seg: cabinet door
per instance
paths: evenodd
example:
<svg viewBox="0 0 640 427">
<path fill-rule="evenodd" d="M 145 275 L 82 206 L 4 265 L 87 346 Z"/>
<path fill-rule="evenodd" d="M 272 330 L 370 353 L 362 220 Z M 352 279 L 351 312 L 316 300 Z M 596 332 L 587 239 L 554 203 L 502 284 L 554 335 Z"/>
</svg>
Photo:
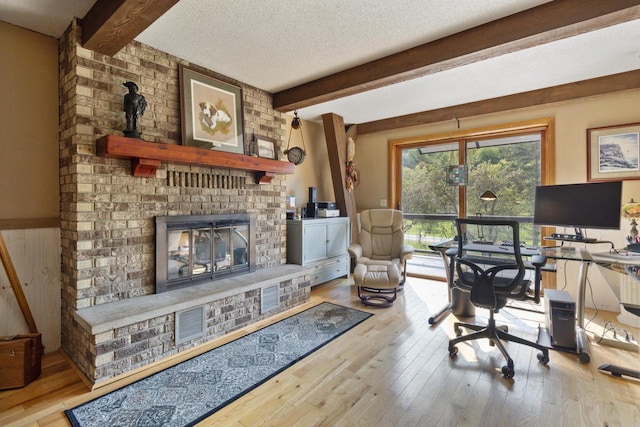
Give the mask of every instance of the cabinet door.
<svg viewBox="0 0 640 427">
<path fill-rule="evenodd" d="M 327 235 L 326 256 L 331 257 L 343 254 L 347 252 L 348 246 L 347 237 L 348 239 L 348 222 L 342 222 L 327 224 Z"/>
<path fill-rule="evenodd" d="M 307 223 L 304 227 L 303 250 L 304 256 L 303 260 L 304 264 L 321 260 L 326 259 L 326 243 L 327 241 L 326 224 L 322 223 L 319 224 Z"/>
</svg>

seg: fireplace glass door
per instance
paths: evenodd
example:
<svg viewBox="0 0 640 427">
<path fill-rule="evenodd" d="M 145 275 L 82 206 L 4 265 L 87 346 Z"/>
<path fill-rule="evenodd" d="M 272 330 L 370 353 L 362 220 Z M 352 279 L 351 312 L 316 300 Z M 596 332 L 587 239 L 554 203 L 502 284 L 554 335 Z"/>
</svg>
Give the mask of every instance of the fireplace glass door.
<svg viewBox="0 0 640 427">
<path fill-rule="evenodd" d="M 247 225 L 212 228 L 193 228 L 168 230 L 167 237 L 167 277 L 169 281 L 208 276 L 245 269 L 248 267 L 248 256 L 249 246 Z"/>
<path fill-rule="evenodd" d="M 256 254 L 255 249 L 256 221 L 255 216 L 247 214 L 230 214 L 226 215 L 204 215 L 156 217 L 156 292 L 162 292 L 234 275 L 255 271 Z"/>
</svg>

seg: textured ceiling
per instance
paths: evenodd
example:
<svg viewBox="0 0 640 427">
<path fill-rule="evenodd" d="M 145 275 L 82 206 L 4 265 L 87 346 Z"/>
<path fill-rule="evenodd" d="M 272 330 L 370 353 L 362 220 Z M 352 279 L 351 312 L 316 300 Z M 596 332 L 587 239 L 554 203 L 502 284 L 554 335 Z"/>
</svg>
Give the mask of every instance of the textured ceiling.
<svg viewBox="0 0 640 427">
<path fill-rule="evenodd" d="M 539 0 L 404 0 L 400 2 L 384 0 L 271 0 L 267 1 L 239 0 L 228 1 L 182 0 L 135 39 L 140 42 L 264 90 L 275 92 L 397 52 L 545 3 Z M 343 116 L 346 123 L 360 123 L 486 99 L 634 70 L 640 69 L 640 19 L 626 23 L 533 47 L 386 87 L 301 109 L 299 113 L 302 118 L 317 120 L 321 114 L 331 112 Z M 59 38 L 74 16 L 82 17 L 93 4 L 94 0 L 0 0 L 0 20 Z"/>
</svg>

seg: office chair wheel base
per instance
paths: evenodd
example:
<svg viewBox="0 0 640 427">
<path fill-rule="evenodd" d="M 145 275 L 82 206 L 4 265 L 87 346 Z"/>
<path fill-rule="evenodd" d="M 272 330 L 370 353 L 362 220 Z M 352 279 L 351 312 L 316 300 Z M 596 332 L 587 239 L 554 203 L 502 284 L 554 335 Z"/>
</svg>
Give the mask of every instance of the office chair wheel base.
<svg viewBox="0 0 640 427">
<path fill-rule="evenodd" d="M 502 369 L 502 373 L 505 378 L 509 379 L 513 378 L 513 377 L 515 373 L 514 369 L 508 366 L 503 366 Z"/>
<path fill-rule="evenodd" d="M 449 346 L 449 353 L 450 357 L 454 357 L 456 356 L 458 352 L 458 348 L 455 346 Z"/>
<path fill-rule="evenodd" d="M 541 364 L 545 365 L 549 363 L 550 360 L 548 355 L 543 352 L 541 352 L 537 354 L 537 358 Z"/>
</svg>

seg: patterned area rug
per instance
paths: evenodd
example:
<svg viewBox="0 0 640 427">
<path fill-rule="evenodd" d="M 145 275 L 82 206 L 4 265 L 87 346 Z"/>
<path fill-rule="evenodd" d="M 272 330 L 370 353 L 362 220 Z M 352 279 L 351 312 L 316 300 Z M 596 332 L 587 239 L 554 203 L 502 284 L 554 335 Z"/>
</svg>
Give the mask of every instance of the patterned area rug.
<svg viewBox="0 0 640 427">
<path fill-rule="evenodd" d="M 368 318 L 372 314 L 325 302 L 318 305 L 141 380 L 69 410 L 65 411 L 72 425 L 80 427 L 99 426 L 191 426 L 204 419 L 231 402 L 245 394 Z"/>
</svg>

